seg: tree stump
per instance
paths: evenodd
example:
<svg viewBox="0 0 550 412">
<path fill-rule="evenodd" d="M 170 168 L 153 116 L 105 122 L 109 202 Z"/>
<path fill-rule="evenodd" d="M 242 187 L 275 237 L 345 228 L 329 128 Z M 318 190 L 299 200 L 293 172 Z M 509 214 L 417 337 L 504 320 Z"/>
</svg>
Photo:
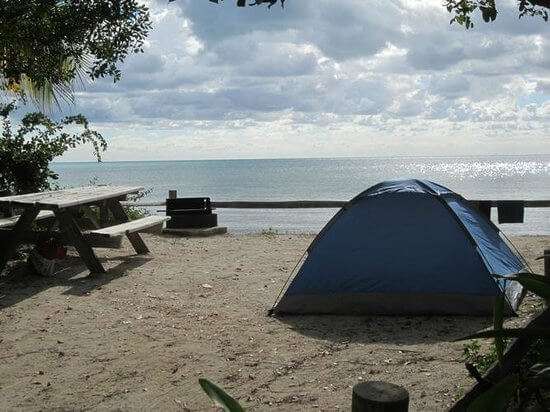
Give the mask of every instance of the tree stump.
<svg viewBox="0 0 550 412">
<path fill-rule="evenodd" d="M 353 387 L 352 404 L 352 412 L 407 412 L 409 403 L 409 395 L 407 390 L 400 386 L 382 381 L 370 381 L 357 384 Z"/>
</svg>

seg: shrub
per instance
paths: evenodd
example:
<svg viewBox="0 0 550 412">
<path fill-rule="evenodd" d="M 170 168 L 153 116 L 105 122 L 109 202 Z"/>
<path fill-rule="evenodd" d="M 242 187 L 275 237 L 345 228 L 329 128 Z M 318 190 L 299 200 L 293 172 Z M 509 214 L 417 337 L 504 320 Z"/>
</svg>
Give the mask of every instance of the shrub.
<svg viewBox="0 0 550 412">
<path fill-rule="evenodd" d="M 493 342 L 490 347 L 488 352 L 482 352 L 480 343 L 476 340 L 472 340 L 474 341 L 469 342 L 463 346 L 464 362 L 472 365 L 478 370 L 480 374 L 484 374 L 496 361 L 497 357 L 496 347 Z"/>
<path fill-rule="evenodd" d="M 17 108 L 13 102 L 8 104 L 0 104 L 0 191 L 12 194 L 21 194 L 42 191 L 51 189 L 52 181 L 58 180 L 58 175 L 49 168 L 50 162 L 55 158 L 62 155 L 67 151 L 80 145 L 88 143 L 92 145 L 94 155 L 97 160 L 101 162 L 101 152 L 105 151 L 107 146 L 106 141 L 100 133 L 90 129 L 87 119 L 83 115 L 68 116 L 59 121 L 54 121 L 44 114 L 37 112 L 29 113 L 22 117 L 19 127 L 12 126 L 10 115 Z M 81 132 L 70 132 L 66 130 L 76 127 L 81 128 Z"/>
</svg>

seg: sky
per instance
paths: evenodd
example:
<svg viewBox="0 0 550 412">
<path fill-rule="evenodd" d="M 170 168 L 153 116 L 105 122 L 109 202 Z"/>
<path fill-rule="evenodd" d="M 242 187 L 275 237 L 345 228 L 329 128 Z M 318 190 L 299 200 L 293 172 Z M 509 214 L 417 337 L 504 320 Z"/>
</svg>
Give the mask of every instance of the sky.
<svg viewBox="0 0 550 412">
<path fill-rule="evenodd" d="M 122 67 L 123 79 L 115 84 L 110 80 L 95 81 L 76 93 L 76 106 L 63 109 L 68 114 L 81 111 L 108 140 L 109 146 L 103 160 L 145 160 L 367 156 L 440 156 L 550 153 L 550 24 L 536 18 L 518 18 L 517 1 L 499 0 L 500 13 L 495 23 L 478 22 L 471 31 L 449 23 L 451 16 L 438 0 L 287 0 L 283 11 L 280 6 L 236 8 L 233 0 L 217 5 L 206 0 L 149 0 L 154 28 L 146 41 L 145 53 L 129 57 Z M 61 160 L 92 160 L 90 147 L 69 152 Z"/>
</svg>

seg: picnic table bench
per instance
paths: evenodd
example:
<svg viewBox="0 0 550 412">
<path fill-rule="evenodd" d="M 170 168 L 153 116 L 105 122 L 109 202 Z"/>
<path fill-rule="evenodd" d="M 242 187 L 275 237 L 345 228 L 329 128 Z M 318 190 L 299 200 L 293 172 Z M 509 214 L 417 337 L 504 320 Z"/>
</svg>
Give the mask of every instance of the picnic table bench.
<svg viewBox="0 0 550 412">
<path fill-rule="evenodd" d="M 163 216 L 148 216 L 130 221 L 120 201 L 126 199 L 127 195 L 139 192 L 143 187 L 117 186 L 93 186 L 51 191 L 4 197 L 0 197 L 0 206 L 22 209 L 22 213 L 17 216 L 0 218 L 0 273 L 20 244 L 44 237 L 44 233 L 33 230 L 32 226 L 35 221 L 55 218 L 59 227 L 59 232 L 47 232 L 46 236 L 61 237 L 65 244 L 73 245 L 91 272 L 106 272 L 92 248 L 99 243 L 93 240 L 126 236 L 138 254 L 144 254 L 150 251 L 138 233 L 159 225 L 170 218 Z M 98 228 L 91 230 L 81 230 L 72 212 L 76 209 L 87 208 L 92 206 L 98 206 L 105 210 L 110 211 L 116 224 L 109 227 Z"/>
<path fill-rule="evenodd" d="M 14 215 L 16 216 L 12 216 L 3 218 L 0 217 L 0 229 L 3 228 L 7 228 L 15 226 L 15 225 L 20 217 L 20 215 Z M 51 211 L 40 211 L 35 219 L 35 221 L 50 219 L 55 217 L 55 214 Z"/>
</svg>

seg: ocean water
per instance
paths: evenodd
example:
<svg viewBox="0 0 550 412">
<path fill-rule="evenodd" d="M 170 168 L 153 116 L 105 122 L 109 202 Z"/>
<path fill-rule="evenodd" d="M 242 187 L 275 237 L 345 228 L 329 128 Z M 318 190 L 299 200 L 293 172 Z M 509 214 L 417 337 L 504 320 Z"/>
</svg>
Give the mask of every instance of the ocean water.
<svg viewBox="0 0 550 412">
<path fill-rule="evenodd" d="M 89 183 L 142 186 L 151 191 L 142 201 L 165 200 L 169 189 L 177 189 L 179 197 L 209 196 L 214 201 L 247 200 L 349 200 L 372 185 L 384 180 L 406 178 L 419 178 L 435 181 L 471 199 L 495 199 L 550 200 L 550 154 L 522 156 L 437 157 L 350 158 L 316 159 L 203 160 L 189 161 L 89 162 L 59 162 L 53 164 L 53 169 L 59 174 L 61 186 L 81 186 Z M 237 209 L 218 209 L 219 224 L 228 227 L 230 231 L 240 233 L 257 232 L 269 228 L 282 232 L 314 233 L 319 231 L 334 214 L 336 209 L 281 209 L 269 210 Z M 526 223 L 500 225 L 506 234 L 550 234 L 550 208 L 544 209 L 526 209 Z M 148 208 L 151 213 L 156 213 L 157 208 Z"/>
</svg>

